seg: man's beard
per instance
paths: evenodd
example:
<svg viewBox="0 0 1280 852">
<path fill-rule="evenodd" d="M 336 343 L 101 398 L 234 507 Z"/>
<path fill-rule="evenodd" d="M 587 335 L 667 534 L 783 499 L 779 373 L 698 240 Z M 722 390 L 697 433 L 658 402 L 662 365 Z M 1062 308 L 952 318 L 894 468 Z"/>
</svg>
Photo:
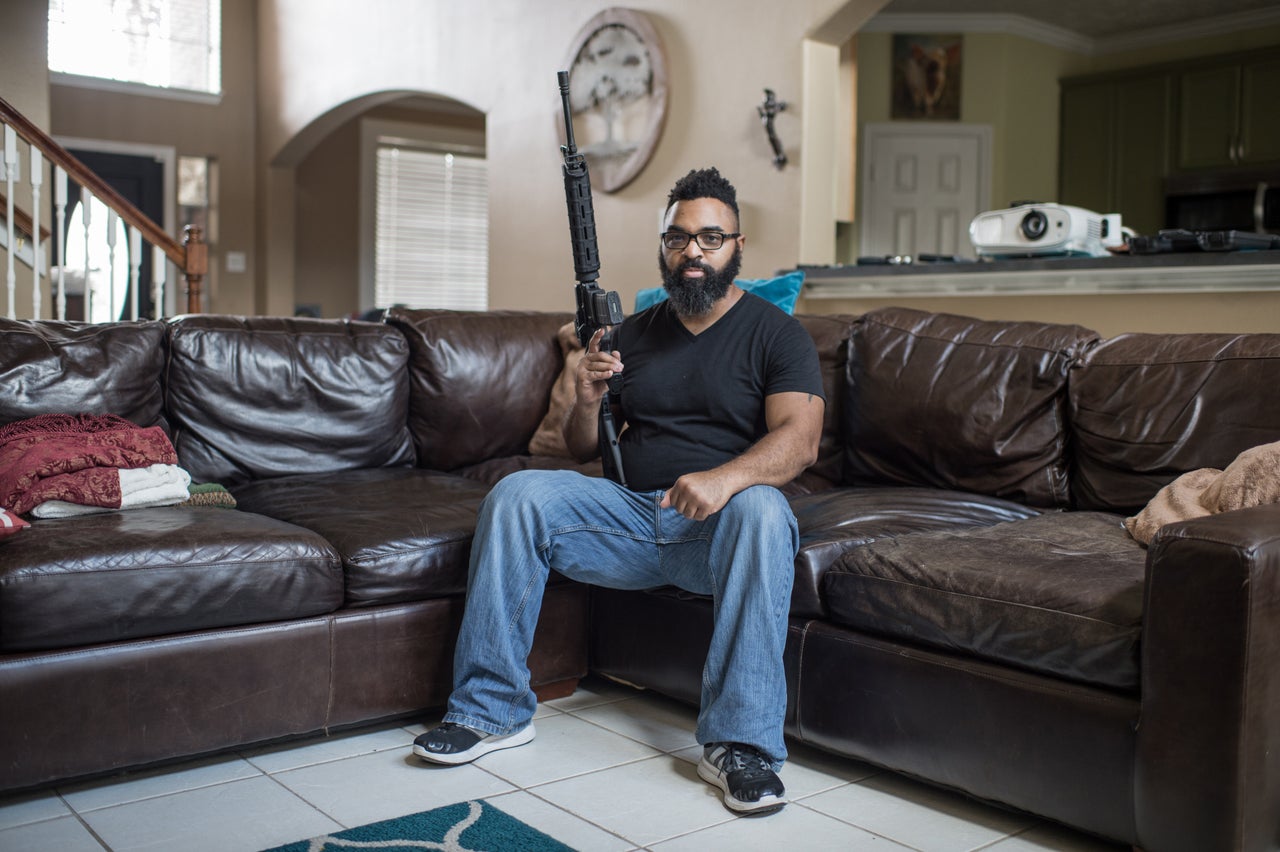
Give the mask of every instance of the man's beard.
<svg viewBox="0 0 1280 852">
<path fill-rule="evenodd" d="M 741 263 L 741 247 L 737 247 L 723 269 L 718 271 L 706 263 L 698 260 L 687 260 L 673 270 L 668 268 L 663 252 L 659 250 L 659 264 L 663 280 L 663 285 L 676 312 L 681 316 L 698 317 L 707 315 L 718 300 L 724 297 L 739 272 Z M 689 268 L 701 269 L 704 275 L 700 278 L 686 278 L 680 273 Z"/>
</svg>

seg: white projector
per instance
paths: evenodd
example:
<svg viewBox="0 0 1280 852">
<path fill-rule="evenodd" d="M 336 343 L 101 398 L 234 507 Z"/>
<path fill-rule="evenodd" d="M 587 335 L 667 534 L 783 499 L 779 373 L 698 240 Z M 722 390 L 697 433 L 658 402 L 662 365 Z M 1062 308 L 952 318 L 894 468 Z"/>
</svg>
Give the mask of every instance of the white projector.
<svg viewBox="0 0 1280 852">
<path fill-rule="evenodd" d="M 1076 207 L 1051 203 L 1029 203 L 1016 205 L 1008 209 L 981 213 L 971 221 L 969 231 L 970 239 L 978 255 L 989 257 L 1065 256 L 1107 256 L 1109 247 L 1121 247 L 1124 241 L 1120 213 L 1100 214 Z"/>
</svg>

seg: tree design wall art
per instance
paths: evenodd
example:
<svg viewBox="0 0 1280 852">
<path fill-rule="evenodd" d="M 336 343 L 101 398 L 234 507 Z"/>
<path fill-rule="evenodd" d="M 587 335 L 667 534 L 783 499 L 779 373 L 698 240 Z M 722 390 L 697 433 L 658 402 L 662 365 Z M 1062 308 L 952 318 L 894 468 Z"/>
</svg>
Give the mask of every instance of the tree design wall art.
<svg viewBox="0 0 1280 852">
<path fill-rule="evenodd" d="M 569 51 L 566 66 L 570 74 L 570 92 L 576 142 L 587 159 L 595 188 L 611 193 L 623 188 L 641 172 L 655 150 L 665 122 L 667 99 L 667 78 L 665 57 L 655 29 L 642 14 L 629 9 L 611 8 L 596 15 L 579 31 Z"/>
</svg>

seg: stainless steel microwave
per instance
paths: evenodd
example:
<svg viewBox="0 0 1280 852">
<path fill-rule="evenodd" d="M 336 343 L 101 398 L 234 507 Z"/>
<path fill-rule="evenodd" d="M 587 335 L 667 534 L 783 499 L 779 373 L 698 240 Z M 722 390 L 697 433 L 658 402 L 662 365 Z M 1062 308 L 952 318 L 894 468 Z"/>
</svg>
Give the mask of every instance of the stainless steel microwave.
<svg viewBox="0 0 1280 852">
<path fill-rule="evenodd" d="M 1197 231 L 1234 230 L 1250 232 L 1280 234 L 1280 172 L 1234 172 L 1176 176 L 1165 181 L 1165 227 Z"/>
</svg>

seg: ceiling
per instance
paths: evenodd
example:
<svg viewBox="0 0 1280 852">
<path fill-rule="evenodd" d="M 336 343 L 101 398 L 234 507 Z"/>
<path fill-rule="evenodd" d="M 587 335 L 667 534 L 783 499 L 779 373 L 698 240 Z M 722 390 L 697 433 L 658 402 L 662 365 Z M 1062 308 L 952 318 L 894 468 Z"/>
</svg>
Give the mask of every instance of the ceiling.
<svg viewBox="0 0 1280 852">
<path fill-rule="evenodd" d="M 934 14 L 938 15 L 981 14 L 1016 15 L 1066 30 L 1087 38 L 1096 39 L 1176 26 L 1189 25 L 1197 21 L 1263 11 L 1275 12 L 1280 6 L 1275 0 L 1214 0 L 1210 3 L 1200 0 L 1066 0 L 892 0 L 880 10 L 880 14 Z"/>
</svg>

